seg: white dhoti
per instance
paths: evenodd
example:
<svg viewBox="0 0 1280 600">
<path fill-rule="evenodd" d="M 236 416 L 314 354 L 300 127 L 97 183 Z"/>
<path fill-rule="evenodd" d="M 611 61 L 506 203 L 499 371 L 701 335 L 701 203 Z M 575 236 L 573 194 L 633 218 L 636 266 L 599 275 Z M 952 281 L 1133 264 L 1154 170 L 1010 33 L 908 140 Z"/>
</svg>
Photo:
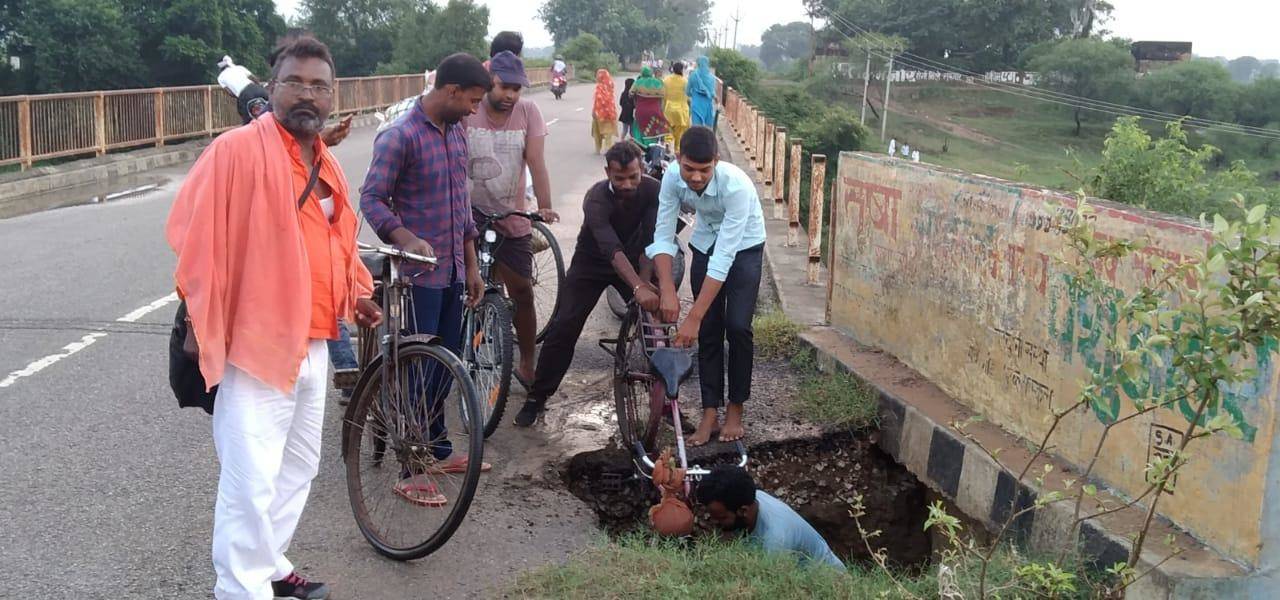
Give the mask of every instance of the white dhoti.
<svg viewBox="0 0 1280 600">
<path fill-rule="evenodd" d="M 293 565 L 285 556 L 308 497 L 311 482 L 318 473 L 328 369 L 328 350 L 324 340 L 311 340 L 292 394 L 284 394 L 229 363 L 219 388 L 212 420 L 213 436 L 221 466 L 214 520 L 212 553 L 216 576 L 215 597 L 221 600 L 270 600 L 273 596 L 270 581 L 283 579 L 293 571 Z"/>
</svg>

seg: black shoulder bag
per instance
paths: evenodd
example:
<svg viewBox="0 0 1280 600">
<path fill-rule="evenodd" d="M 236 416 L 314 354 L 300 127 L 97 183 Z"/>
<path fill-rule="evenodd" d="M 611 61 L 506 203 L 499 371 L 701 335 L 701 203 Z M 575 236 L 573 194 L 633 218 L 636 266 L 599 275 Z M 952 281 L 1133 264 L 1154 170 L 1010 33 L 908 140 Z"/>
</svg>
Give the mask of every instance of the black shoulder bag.
<svg viewBox="0 0 1280 600">
<path fill-rule="evenodd" d="M 169 383 L 180 407 L 199 407 L 212 416 L 218 386 L 208 389 L 199 367 L 196 340 L 187 320 L 188 314 L 186 303 L 182 300 L 177 309 L 169 343 Z M 318 157 L 311 171 L 309 179 L 298 201 L 299 211 L 304 206 L 318 179 L 320 164 Z"/>
</svg>

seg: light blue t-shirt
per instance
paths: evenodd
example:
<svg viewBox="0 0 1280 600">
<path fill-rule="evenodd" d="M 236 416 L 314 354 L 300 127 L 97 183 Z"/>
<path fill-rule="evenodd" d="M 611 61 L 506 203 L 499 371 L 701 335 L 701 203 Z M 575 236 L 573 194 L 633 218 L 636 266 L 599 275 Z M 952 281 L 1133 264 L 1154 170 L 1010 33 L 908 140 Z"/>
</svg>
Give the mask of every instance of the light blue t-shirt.
<svg viewBox="0 0 1280 600">
<path fill-rule="evenodd" d="M 803 563 L 826 564 L 843 569 L 844 565 L 832 551 L 819 533 L 787 504 L 761 490 L 757 490 L 758 513 L 756 525 L 750 536 L 767 551 L 793 554 Z"/>
<path fill-rule="evenodd" d="M 754 247 L 765 241 L 765 223 L 754 181 L 736 165 L 721 161 L 715 167 L 713 177 L 701 195 L 691 190 L 681 176 L 678 166 L 673 163 L 662 179 L 657 217 L 653 243 L 646 248 L 646 254 L 651 259 L 660 254 L 675 256 L 677 249 L 675 242 L 676 223 L 682 203 L 696 209 L 696 223 L 690 242 L 693 247 L 705 254 L 714 244 L 714 252 L 709 258 L 706 275 L 721 282 L 725 281 L 738 251 Z"/>
</svg>

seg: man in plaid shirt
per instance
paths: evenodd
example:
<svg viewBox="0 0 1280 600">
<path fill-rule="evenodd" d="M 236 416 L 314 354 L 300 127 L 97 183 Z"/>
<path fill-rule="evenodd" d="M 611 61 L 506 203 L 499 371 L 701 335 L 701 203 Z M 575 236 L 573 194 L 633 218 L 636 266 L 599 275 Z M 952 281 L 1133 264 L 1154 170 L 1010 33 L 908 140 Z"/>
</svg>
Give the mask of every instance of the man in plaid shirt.
<svg viewBox="0 0 1280 600">
<path fill-rule="evenodd" d="M 479 60 L 462 52 L 443 59 L 436 72 L 435 87 L 419 98 L 417 102 L 376 138 L 372 162 L 361 191 L 361 209 L 381 239 L 406 251 L 439 259 L 437 265 L 405 265 L 404 272 L 414 282 L 411 291 L 413 310 L 406 325 L 410 332 L 436 335 L 452 352 L 461 353 L 464 285 L 467 305 L 475 305 L 484 293 L 473 241 L 478 235 L 467 190 L 468 148 L 462 119 L 474 113 L 493 81 Z M 443 414 L 448 382 L 439 377 L 420 382 L 427 398 L 431 452 L 439 462 L 428 469 L 448 473 L 466 471 L 468 456 L 453 452 Z M 394 491 L 412 504 L 443 507 L 448 501 L 424 473 L 406 472 Z"/>
</svg>

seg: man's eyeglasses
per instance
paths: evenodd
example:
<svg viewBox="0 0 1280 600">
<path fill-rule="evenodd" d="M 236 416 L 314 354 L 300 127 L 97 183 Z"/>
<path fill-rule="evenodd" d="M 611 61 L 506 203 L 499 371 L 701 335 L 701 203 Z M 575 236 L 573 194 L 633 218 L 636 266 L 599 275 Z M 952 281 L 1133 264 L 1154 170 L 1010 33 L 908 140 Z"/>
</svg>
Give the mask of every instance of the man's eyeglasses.
<svg viewBox="0 0 1280 600">
<path fill-rule="evenodd" d="M 281 86 L 292 94 L 300 96 L 307 92 L 311 92 L 314 97 L 319 98 L 331 98 L 334 92 L 334 88 L 330 86 L 322 84 L 312 85 L 306 85 L 300 82 L 294 81 L 273 81 L 274 84 Z"/>
</svg>

